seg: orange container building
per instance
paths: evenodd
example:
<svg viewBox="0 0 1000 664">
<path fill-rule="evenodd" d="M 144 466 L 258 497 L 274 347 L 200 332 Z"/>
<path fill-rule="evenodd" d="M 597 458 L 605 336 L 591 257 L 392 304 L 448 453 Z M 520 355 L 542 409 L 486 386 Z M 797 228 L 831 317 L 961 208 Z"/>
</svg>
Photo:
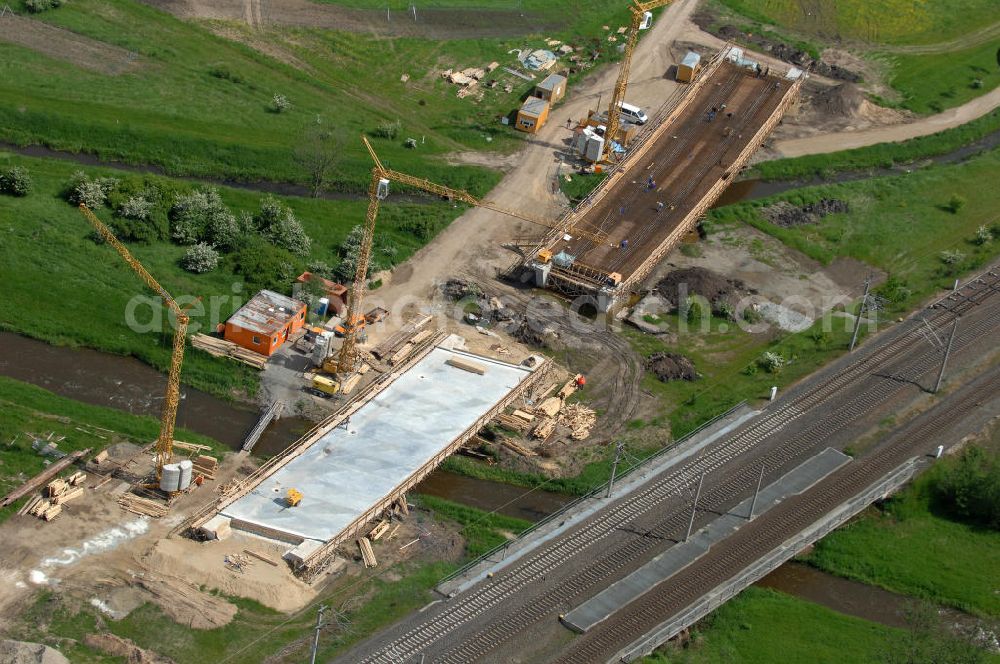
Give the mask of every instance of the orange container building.
<svg viewBox="0 0 1000 664">
<path fill-rule="evenodd" d="M 272 355 L 288 338 L 305 324 L 306 312 L 306 304 L 269 290 L 262 290 L 236 312 L 225 324 L 224 338 L 245 348 L 267 356 Z"/>
</svg>

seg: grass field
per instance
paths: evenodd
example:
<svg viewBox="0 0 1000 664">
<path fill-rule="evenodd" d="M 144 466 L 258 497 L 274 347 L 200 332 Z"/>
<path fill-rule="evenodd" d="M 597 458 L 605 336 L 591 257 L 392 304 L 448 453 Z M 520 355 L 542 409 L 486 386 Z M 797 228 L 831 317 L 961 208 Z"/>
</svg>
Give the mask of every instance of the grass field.
<svg viewBox="0 0 1000 664">
<path fill-rule="evenodd" d="M 996 37 L 1000 32 L 1000 7 L 991 0 L 884 0 L 877 2 L 855 0 L 715 0 L 725 21 L 734 20 L 745 30 L 756 33 L 770 33 L 774 39 L 791 43 L 817 57 L 825 46 L 842 47 L 881 63 L 873 69 L 886 70 L 885 81 L 898 95 L 898 99 L 878 99 L 880 104 L 904 108 L 924 116 L 960 105 L 997 87 L 1000 83 L 1000 68 L 996 60 Z"/>
<path fill-rule="evenodd" d="M 933 134 L 896 143 L 882 143 L 866 147 L 825 154 L 820 154 L 762 162 L 752 167 L 750 177 L 766 180 L 790 180 L 813 177 L 825 177 L 840 172 L 887 168 L 953 152 L 1000 130 L 1000 108 L 978 119 L 964 125 Z"/>
<path fill-rule="evenodd" d="M 923 54 L 888 54 L 877 56 L 889 62 L 891 70 L 888 83 L 903 97 L 896 105 L 922 115 L 938 113 L 948 108 L 959 106 L 997 87 L 1000 83 L 1000 64 L 997 60 L 997 40 L 992 40 L 972 47 L 943 53 Z"/>
<path fill-rule="evenodd" d="M 160 165 L 172 174 L 189 174 L 250 180 L 305 181 L 305 174 L 294 158 L 294 148 L 317 126 L 338 132 L 345 140 L 336 189 L 361 189 L 372 166 L 357 136 L 398 120 L 398 135 L 374 141 L 387 165 L 483 194 L 490 186 L 481 168 L 445 166 L 439 157 L 455 150 L 514 147 L 523 137 L 498 120 L 515 109 L 531 84 L 514 78 L 515 91 L 489 90 L 482 102 L 456 98 L 456 89 L 437 74 L 444 68 L 482 66 L 494 60 L 514 64 L 509 49 L 545 46 L 539 34 L 532 38 L 437 41 L 412 38 L 384 39 L 367 35 L 301 28 L 276 28 L 262 34 L 236 24 L 184 22 L 134 0 L 78 0 L 36 18 L 138 54 L 138 67 L 116 76 L 81 69 L 22 47 L 0 42 L 0 139 L 20 143 L 40 143 L 61 149 L 91 152 L 103 158 Z M 545 36 L 569 38 L 591 31 L 625 11 L 597 1 L 583 4 L 564 34 L 554 33 Z M 271 101 L 274 94 L 284 95 L 292 105 L 286 112 L 271 112 Z M 417 138 L 418 148 L 407 150 L 403 145 L 407 137 Z M 213 29 L 232 38 L 218 37 Z"/>
<path fill-rule="evenodd" d="M 958 275 L 975 269 L 997 255 L 1000 245 L 996 240 L 979 245 L 973 241 L 980 226 L 994 226 L 1000 223 L 996 208 L 995 192 L 982 183 L 995 181 L 1000 174 L 1000 150 L 994 150 L 960 164 L 931 167 L 908 174 L 797 190 L 772 198 L 715 209 L 708 218 L 718 223 L 747 222 L 813 258 L 826 264 L 838 256 L 852 257 L 889 272 L 898 288 L 892 294 L 892 311 L 906 310 L 936 290 L 947 288 Z M 846 200 L 850 206 L 849 213 L 829 215 L 819 223 L 783 228 L 771 224 L 760 215 L 759 209 L 780 200 L 799 205 L 824 197 Z M 941 258 L 941 251 L 959 251 L 962 259 L 947 265 Z M 953 195 L 965 202 L 955 213 L 946 209 Z"/>
<path fill-rule="evenodd" d="M 716 611 L 696 627 L 689 646 L 682 649 L 669 647 L 643 660 L 643 664 L 772 664 L 779 661 L 783 664 L 840 664 L 844 662 L 877 662 L 903 632 L 858 618 L 841 614 L 821 606 L 774 591 L 751 587 Z"/>
<path fill-rule="evenodd" d="M 1000 578 L 1000 533 L 981 529 L 938 516 L 932 512 L 929 487 L 934 477 L 934 468 L 888 502 L 882 510 L 871 508 L 862 517 L 839 529 L 819 542 L 806 561 L 822 570 L 984 616 L 1000 617 L 1000 596 L 996 591 L 995 579 Z"/>
<path fill-rule="evenodd" d="M 89 239 L 90 227 L 81 214 L 60 196 L 76 166 L 63 161 L 23 158 L 0 153 L 0 168 L 18 164 L 30 169 L 35 191 L 23 198 L 4 196 L 0 200 L 0 272 L 5 284 L 0 291 L 0 327 L 57 344 L 81 345 L 121 355 L 132 355 L 163 371 L 169 360 L 169 335 L 132 332 L 126 324 L 125 313 L 130 297 L 148 293 L 109 247 L 99 246 Z M 222 321 L 255 292 L 255 283 L 246 284 L 226 258 L 217 270 L 199 276 L 183 270 L 178 263 L 186 249 L 178 244 L 157 241 L 149 244 L 130 244 L 134 253 L 174 296 L 201 296 L 205 314 L 192 318 L 203 329 L 211 325 L 213 296 L 217 296 Z M 313 242 L 311 256 L 294 259 L 292 267 L 301 270 L 313 259 L 333 265 L 339 261 L 337 250 L 352 227 L 364 221 L 365 201 L 331 201 L 307 198 L 282 198 L 295 212 Z M 451 205 L 443 204 L 387 204 L 381 210 L 377 246 L 393 247 L 396 255 L 379 259 L 401 262 L 458 214 Z M 257 373 L 248 367 L 191 350 L 186 357 L 183 378 L 190 385 L 229 398 L 251 395 L 256 391 Z M 256 210 L 261 196 L 243 190 L 223 188 L 220 193 L 232 210 Z M 426 221 L 426 235 L 419 239 L 408 229 L 417 221 Z M 111 175 L 125 179 L 129 174 L 103 169 L 85 169 L 92 175 Z M 149 182 L 161 182 L 183 189 L 194 185 L 149 176 Z M 144 323 L 152 318 L 148 307 L 139 308 L 137 318 Z M 111 213 L 104 207 L 96 212 L 108 222 Z"/>
<path fill-rule="evenodd" d="M 56 437 L 66 437 L 58 443 L 60 451 L 68 452 L 94 447 L 96 451 L 114 442 L 128 441 L 142 446 L 155 440 L 159 431 L 159 422 L 156 418 L 135 416 L 117 410 L 87 405 L 77 401 L 57 396 L 46 390 L 8 378 L 0 377 L 0 495 L 4 495 L 44 469 L 44 459 L 33 450 L 29 433 L 44 437 L 53 431 Z M 219 455 L 225 451 L 221 444 L 199 435 L 178 428 L 176 439 L 212 446 Z M 79 429 L 98 427 L 114 432 L 101 432 L 108 440 L 102 440 Z M 19 508 L 23 500 L 7 508 L 0 509 L 0 523 Z"/>
<path fill-rule="evenodd" d="M 816 2 L 805 2 L 801 0 L 718 0 L 724 5 L 739 13 L 764 23 L 786 26 L 802 33 L 828 39 L 867 42 L 877 44 L 933 44 L 958 38 L 1000 20 L 1000 13 L 992 0 L 880 0 L 876 2 L 861 0 L 820 0 Z"/>
</svg>

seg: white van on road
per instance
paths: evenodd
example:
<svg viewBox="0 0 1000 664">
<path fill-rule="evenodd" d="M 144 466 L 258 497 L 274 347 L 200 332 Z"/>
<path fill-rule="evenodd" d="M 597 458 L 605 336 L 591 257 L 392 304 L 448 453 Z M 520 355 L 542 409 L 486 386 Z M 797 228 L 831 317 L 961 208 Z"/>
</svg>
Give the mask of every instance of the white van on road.
<svg viewBox="0 0 1000 664">
<path fill-rule="evenodd" d="M 621 114 L 621 118 L 634 124 L 643 125 L 649 120 L 645 112 L 640 107 L 624 102 L 620 102 Z"/>
</svg>

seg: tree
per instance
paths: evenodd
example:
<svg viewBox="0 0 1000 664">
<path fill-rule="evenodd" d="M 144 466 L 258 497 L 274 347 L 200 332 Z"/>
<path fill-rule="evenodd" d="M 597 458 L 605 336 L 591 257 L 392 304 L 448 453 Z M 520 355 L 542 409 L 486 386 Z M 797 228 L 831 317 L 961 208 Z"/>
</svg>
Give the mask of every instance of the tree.
<svg viewBox="0 0 1000 664">
<path fill-rule="evenodd" d="M 303 256 L 308 255 L 311 249 L 311 240 L 307 235 L 291 209 L 272 196 L 267 196 L 261 200 L 260 210 L 254 221 L 257 229 L 263 237 L 276 246 L 286 249 L 291 252 Z"/>
<path fill-rule="evenodd" d="M 189 271 L 200 274 L 214 270 L 219 265 L 219 253 L 210 245 L 203 243 L 199 243 L 190 247 L 185 254 L 181 262 L 183 268 Z"/>
<path fill-rule="evenodd" d="M 906 611 L 907 632 L 893 642 L 882 658 L 883 664 L 979 664 L 985 660 L 983 651 L 967 640 L 949 633 L 943 626 L 934 607 L 926 603 L 916 603 Z"/>
<path fill-rule="evenodd" d="M 330 185 L 342 160 L 343 154 L 343 139 L 335 130 L 313 125 L 303 133 L 298 146 L 293 153 L 296 163 L 307 173 L 312 197 L 318 197 L 320 193 Z"/>
<path fill-rule="evenodd" d="M 28 170 L 19 166 L 15 166 L 0 174 L 0 193 L 4 193 L 20 197 L 28 195 L 32 187 L 32 182 Z"/>
<path fill-rule="evenodd" d="M 174 240 L 182 244 L 193 244 L 207 238 L 209 228 L 216 224 L 221 224 L 226 226 L 235 225 L 235 219 L 222 200 L 217 189 L 209 188 L 178 195 L 170 211 L 171 235 Z"/>
<path fill-rule="evenodd" d="M 960 519 L 995 530 L 1000 530 L 1000 458 L 995 454 L 989 454 L 982 447 L 972 446 L 964 450 L 957 459 L 949 459 L 943 464 L 940 474 L 932 486 L 933 494 L 938 506 Z"/>
</svg>

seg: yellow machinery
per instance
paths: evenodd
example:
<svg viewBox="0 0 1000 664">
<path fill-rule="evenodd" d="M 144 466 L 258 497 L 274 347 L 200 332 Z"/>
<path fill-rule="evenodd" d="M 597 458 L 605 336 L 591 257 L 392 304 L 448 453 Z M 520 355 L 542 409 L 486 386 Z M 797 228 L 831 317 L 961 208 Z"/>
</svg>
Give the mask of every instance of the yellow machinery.
<svg viewBox="0 0 1000 664">
<path fill-rule="evenodd" d="M 674 0 L 650 0 L 643 2 L 632 0 L 632 4 L 629 8 L 631 15 L 631 20 L 626 39 L 622 61 L 619 74 L 612 96 L 608 112 L 605 148 L 605 154 L 602 161 L 606 161 L 610 155 L 611 147 L 611 141 L 617 139 L 621 124 L 620 115 L 620 107 L 624 101 L 628 83 L 632 56 L 640 31 L 650 26 L 650 11 L 671 4 Z"/>
<path fill-rule="evenodd" d="M 85 205 L 81 203 L 80 210 L 102 238 L 115 249 L 132 270 L 140 277 L 145 284 L 163 298 L 165 304 L 176 316 L 176 327 L 173 338 L 173 348 L 161 420 L 160 431 L 156 447 L 156 477 L 158 483 L 161 477 L 164 464 L 169 463 L 172 456 L 173 437 L 179 400 L 180 382 L 180 375 L 185 347 L 186 333 L 190 319 L 185 312 L 169 294 L 115 236 L 111 230 L 92 213 Z"/>
<path fill-rule="evenodd" d="M 288 507 L 294 507 L 299 505 L 303 497 L 303 494 L 294 488 L 287 489 L 286 500 Z"/>
<path fill-rule="evenodd" d="M 312 392 L 318 396 L 329 397 L 336 395 L 339 390 L 339 383 L 329 377 L 321 375 L 315 375 L 312 380 Z"/>
<path fill-rule="evenodd" d="M 507 209 L 479 199 L 466 191 L 449 188 L 427 180 L 389 169 L 384 167 L 367 138 L 363 135 L 362 139 L 374 163 L 369 189 L 369 204 L 357 261 L 357 267 L 344 321 L 363 321 L 363 298 L 374 233 L 380 202 L 388 196 L 390 182 L 395 181 L 440 196 L 504 214 L 551 229 L 559 228 L 555 223 L 519 212 Z M 344 377 L 355 371 L 357 360 L 356 344 L 364 323 L 346 326 L 342 345 L 336 359 L 332 354 L 325 359 L 322 369 L 328 373 Z M 607 234 L 574 229 L 574 233 L 601 245 L 606 240 Z"/>
</svg>

